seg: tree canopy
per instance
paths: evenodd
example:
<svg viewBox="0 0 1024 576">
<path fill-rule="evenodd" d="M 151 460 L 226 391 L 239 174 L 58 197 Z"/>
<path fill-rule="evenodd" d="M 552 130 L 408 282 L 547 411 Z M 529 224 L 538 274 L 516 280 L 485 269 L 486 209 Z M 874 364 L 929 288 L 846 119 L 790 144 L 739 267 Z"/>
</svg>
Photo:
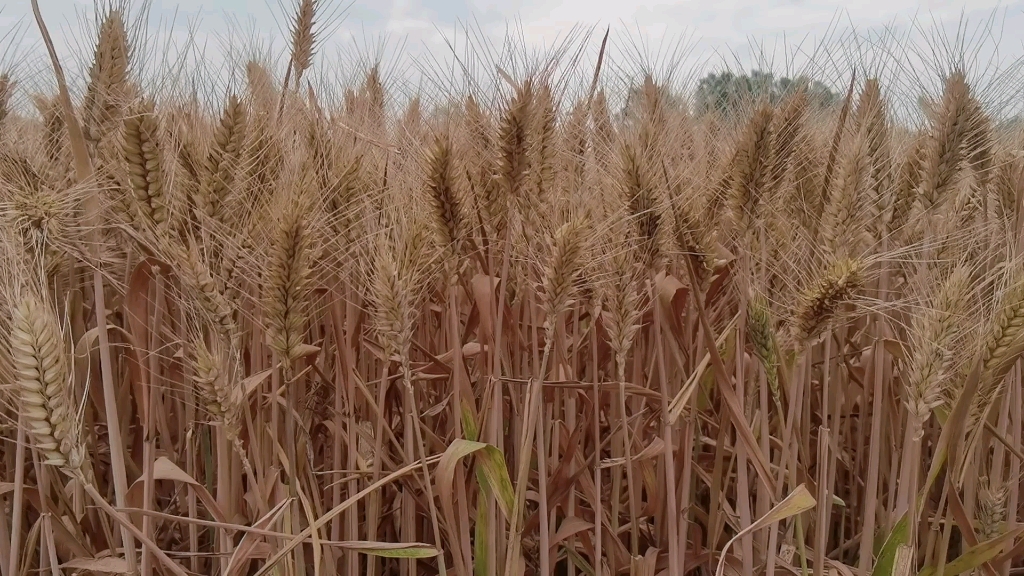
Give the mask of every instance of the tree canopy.
<svg viewBox="0 0 1024 576">
<path fill-rule="evenodd" d="M 711 73 L 700 80 L 694 97 L 695 111 L 699 113 L 714 111 L 729 115 L 752 99 L 767 97 L 769 102 L 776 103 L 801 88 L 807 91 L 811 104 L 823 107 L 830 106 L 838 100 L 838 95 L 821 82 L 802 75 L 795 78 L 783 77 L 776 78 L 773 73 L 755 70 L 748 74 L 736 75 L 730 72 Z"/>
</svg>

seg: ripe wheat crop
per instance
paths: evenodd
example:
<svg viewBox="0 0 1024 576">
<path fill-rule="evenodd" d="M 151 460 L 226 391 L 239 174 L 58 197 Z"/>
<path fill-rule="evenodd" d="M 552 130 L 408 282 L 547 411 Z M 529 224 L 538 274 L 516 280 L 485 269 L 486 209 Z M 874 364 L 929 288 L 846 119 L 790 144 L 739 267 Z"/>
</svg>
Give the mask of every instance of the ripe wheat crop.
<svg viewBox="0 0 1024 576">
<path fill-rule="evenodd" d="M 256 57 L 239 64 L 236 85 L 166 89 L 142 80 L 140 38 L 124 5 L 98 11 L 93 59 L 87 70 L 68 70 L 36 16 L 58 87 L 49 93 L 33 89 L 13 69 L 0 75 L 0 418 L 0 576 L 33 574 L 599 576 L 717 575 L 1008 576 L 1024 571 L 1024 477 L 1024 218 L 1024 130 L 1002 116 L 985 90 L 1019 94 L 1024 83 L 994 87 L 968 67 L 946 65 L 918 123 L 899 115 L 890 81 L 857 64 L 844 71 L 838 98 L 823 101 L 811 82 L 726 98 L 724 106 L 699 106 L 653 72 L 611 82 L 609 37 L 576 36 L 540 64 L 510 61 L 494 70 L 491 90 L 473 86 L 398 100 L 384 68 L 374 64 L 351 86 L 330 91 L 316 75 L 320 67 L 358 64 L 321 60 L 330 8 L 314 0 L 300 0 L 290 16 L 291 48 L 283 71 Z M 67 84 L 79 74 L 86 86 L 80 97 Z M 582 72 L 582 58 L 592 47 L 598 58 Z"/>
</svg>

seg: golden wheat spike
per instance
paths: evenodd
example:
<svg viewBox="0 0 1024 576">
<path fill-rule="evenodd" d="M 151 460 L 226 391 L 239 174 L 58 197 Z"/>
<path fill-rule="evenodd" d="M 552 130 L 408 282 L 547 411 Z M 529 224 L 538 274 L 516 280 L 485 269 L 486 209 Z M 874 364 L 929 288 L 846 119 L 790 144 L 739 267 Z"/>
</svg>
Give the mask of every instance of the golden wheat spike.
<svg viewBox="0 0 1024 576">
<path fill-rule="evenodd" d="M 864 263 L 858 259 L 839 258 L 830 262 L 819 278 L 801 294 L 792 321 L 793 334 L 798 342 L 805 342 L 817 336 L 835 317 L 842 305 L 852 300 L 864 284 Z"/>
<path fill-rule="evenodd" d="M 284 360 L 291 362 L 297 359 L 302 344 L 306 319 L 307 295 L 311 271 L 312 251 L 307 211 L 309 204 L 300 192 L 286 194 L 284 209 L 274 231 L 271 241 L 266 283 L 267 289 L 264 301 L 269 344 Z"/>
<path fill-rule="evenodd" d="M 168 213 L 164 196 L 164 171 L 159 138 L 160 128 L 152 101 L 146 101 L 133 109 L 123 120 L 122 153 L 128 165 L 129 179 L 134 195 L 136 211 L 151 227 L 163 226 L 168 221 Z"/>
<path fill-rule="evenodd" d="M 60 332 L 54 314 L 34 295 L 26 293 L 12 310 L 12 315 L 9 342 L 21 412 L 34 442 L 35 448 L 40 451 L 45 463 L 63 468 L 78 469 L 83 463 L 85 451 L 80 434 L 80 426 L 72 392 L 68 362 L 63 337 Z"/>
</svg>

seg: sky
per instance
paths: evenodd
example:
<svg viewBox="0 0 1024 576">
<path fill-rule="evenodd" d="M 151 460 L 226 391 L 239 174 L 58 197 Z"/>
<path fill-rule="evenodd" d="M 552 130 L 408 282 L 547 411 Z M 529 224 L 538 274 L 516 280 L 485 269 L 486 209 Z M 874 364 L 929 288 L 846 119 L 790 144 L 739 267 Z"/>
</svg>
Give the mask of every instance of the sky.
<svg viewBox="0 0 1024 576">
<path fill-rule="evenodd" d="M 611 28 L 606 70 L 610 78 L 618 71 L 632 76 L 640 68 L 696 78 L 692 70 L 706 71 L 706 67 L 772 68 L 788 75 L 815 62 L 818 69 L 827 61 L 836 69 L 845 69 L 843 59 L 857 61 L 901 77 L 927 75 L 929 66 L 952 55 L 965 55 L 979 75 L 998 75 L 1016 60 L 1024 60 L 1024 0 L 995 1 L 907 0 L 684 0 L 619 2 L 602 0 L 321 0 L 323 19 L 318 62 L 325 74 L 340 78 L 359 69 L 353 61 L 379 58 L 391 64 L 392 80 L 415 84 L 421 91 L 431 80 L 424 80 L 422 72 L 448 70 L 455 55 L 481 54 L 484 40 L 499 48 L 511 32 L 528 51 L 551 49 L 571 37 L 584 51 L 582 69 L 591 70 L 605 27 Z M 185 45 L 190 37 L 204 47 L 203 59 L 208 65 L 230 57 L 226 44 L 255 46 L 254 37 L 272 56 L 287 58 L 287 28 L 296 0 L 149 0 L 149 27 L 161 40 L 149 39 L 149 57 L 158 59 Z M 41 9 L 62 59 L 80 63 L 91 58 L 93 0 L 40 0 Z M 42 47 L 28 0 L 8 0 L 0 9 L 0 65 L 14 61 L 32 73 L 41 68 Z M 828 84 L 838 87 L 845 82 L 841 74 L 818 70 Z M 502 58 L 474 65 L 489 71 Z M 126 0 L 137 14 L 140 2 Z"/>
</svg>

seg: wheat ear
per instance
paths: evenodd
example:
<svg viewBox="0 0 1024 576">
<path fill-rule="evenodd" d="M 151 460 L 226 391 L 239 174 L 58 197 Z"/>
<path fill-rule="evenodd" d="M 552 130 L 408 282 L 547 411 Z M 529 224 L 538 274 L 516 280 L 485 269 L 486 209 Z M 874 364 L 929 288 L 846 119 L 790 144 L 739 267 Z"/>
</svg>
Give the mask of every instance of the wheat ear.
<svg viewBox="0 0 1024 576">
<path fill-rule="evenodd" d="M 1002 298 L 1000 309 L 993 320 L 983 350 L 983 379 L 991 384 L 998 384 L 1003 378 L 1024 350 L 1024 277 L 1018 274 L 1014 285 L 1010 286 Z"/>
<path fill-rule="evenodd" d="M 175 256 L 175 261 L 179 268 L 182 280 L 185 286 L 194 292 L 197 297 L 200 307 L 214 324 L 220 336 L 229 342 L 235 342 L 240 335 L 234 317 L 234 307 L 229 299 L 218 287 L 207 264 L 202 257 L 194 242 L 189 242 L 188 246 L 172 248 L 171 254 Z"/>
<path fill-rule="evenodd" d="M 1000 535 L 1004 530 L 1005 523 L 1008 518 L 1007 502 L 1009 494 L 1009 485 L 984 476 L 981 480 L 982 486 L 978 494 L 977 520 L 978 524 L 979 539 L 984 543 Z"/>
<path fill-rule="evenodd" d="M 556 230 L 549 241 L 550 250 L 547 264 L 544 270 L 542 284 L 543 288 L 542 303 L 546 318 L 545 325 L 554 321 L 557 315 L 567 310 L 573 300 L 578 278 L 583 269 L 586 246 L 585 238 L 586 224 L 582 219 L 571 219 Z"/>
<path fill-rule="evenodd" d="M 129 177 L 135 201 L 136 212 L 141 215 L 148 225 L 156 227 L 166 223 L 168 216 L 164 194 L 164 181 L 160 146 L 158 138 L 160 129 L 152 101 L 145 101 L 123 120 L 122 152 L 128 166 Z"/>
<path fill-rule="evenodd" d="M 643 147 L 627 144 L 623 148 L 622 186 L 625 200 L 639 244 L 641 261 L 647 270 L 657 271 L 663 263 L 663 223 L 661 199 L 650 170 L 650 158 L 643 154 Z"/>
<path fill-rule="evenodd" d="M 963 158 L 963 145 L 969 129 L 968 122 L 969 117 L 970 91 L 963 73 L 957 72 L 950 76 L 946 83 L 940 110 L 929 141 L 922 170 L 922 179 L 918 196 L 922 209 L 928 211 L 943 201 L 947 196 Z"/>
<path fill-rule="evenodd" d="M 864 284 L 864 262 L 858 259 L 838 258 L 830 262 L 822 275 L 808 288 L 800 296 L 792 321 L 792 334 L 798 342 L 804 342 L 817 336 L 836 315 L 843 304 L 849 302 Z"/>
<path fill-rule="evenodd" d="M 528 151 L 528 140 L 530 121 L 533 115 L 533 90 L 532 83 L 526 81 L 518 90 L 505 111 L 500 124 L 497 137 L 499 152 L 498 172 L 502 186 L 497 189 L 490 190 L 491 194 L 486 200 L 486 210 L 488 221 L 496 236 L 502 235 L 508 223 L 508 212 L 510 205 L 519 207 L 522 200 L 522 191 L 527 173 L 529 160 Z"/>
<path fill-rule="evenodd" d="M 295 86 L 300 87 L 302 74 L 311 66 L 315 39 L 314 30 L 314 21 L 317 5 L 317 0 L 301 0 L 296 15 L 292 31 L 292 65 L 295 75 Z M 287 80 L 285 87 L 287 89 Z"/>
<path fill-rule="evenodd" d="M 764 105 L 757 110 L 749 120 L 736 150 L 731 170 L 731 186 L 729 190 L 729 208 L 733 223 L 738 234 L 742 236 L 756 219 L 757 211 L 769 181 L 771 162 L 771 133 L 773 113 L 771 107 Z"/>
<path fill-rule="evenodd" d="M 765 371 L 772 396 L 781 418 L 783 414 L 781 396 L 778 377 L 778 369 L 779 363 L 775 333 L 769 303 L 763 295 L 756 295 L 747 300 L 747 329 L 755 356 L 759 359 Z"/>
<path fill-rule="evenodd" d="M 913 348 L 907 372 L 906 385 L 909 411 L 917 417 L 917 422 L 925 422 L 933 409 L 941 404 L 943 387 L 953 368 L 954 352 L 953 345 L 960 325 L 961 317 L 969 295 L 970 275 L 966 266 L 957 266 L 937 289 L 926 311 L 915 316 L 911 325 L 911 341 Z"/>
<path fill-rule="evenodd" d="M 39 271 L 48 279 L 52 279 L 67 266 L 68 248 L 74 244 L 69 232 L 75 229 L 73 225 L 78 200 L 72 195 L 50 189 L 26 159 L 0 153 L 0 188 L 10 200 L 0 205 L 0 209 L 3 213 L 2 219 L 19 238 L 25 255 L 31 261 L 33 269 Z"/>
<path fill-rule="evenodd" d="M 117 121 L 129 94 L 129 63 L 130 59 L 128 37 L 123 15 L 120 10 L 114 9 L 107 13 L 101 25 L 92 65 L 89 71 L 89 80 L 82 105 L 84 135 L 94 146 L 109 132 L 113 124 Z"/>
<path fill-rule="evenodd" d="M 870 164 L 870 182 L 868 186 L 871 192 L 866 203 L 869 216 L 868 225 L 873 240 L 879 241 L 888 233 L 888 224 L 892 214 L 893 197 L 891 184 L 892 159 L 890 145 L 890 130 L 886 102 L 882 96 L 878 80 L 870 77 L 866 82 L 859 101 L 856 113 L 856 125 L 863 136 L 866 148 L 865 152 Z"/>
<path fill-rule="evenodd" d="M 436 238 L 449 260 L 459 258 L 464 243 L 468 236 L 467 220 L 461 200 L 458 196 L 454 184 L 452 153 L 451 141 L 445 135 L 436 137 L 428 158 L 426 185 L 434 216 L 431 220 L 434 225 Z"/>
<path fill-rule="evenodd" d="M 229 98 L 214 133 L 214 144 L 209 153 L 203 180 L 196 202 L 198 210 L 208 218 L 223 223 L 227 216 L 226 204 L 233 189 L 240 158 L 245 140 L 248 116 L 243 102 L 232 93 Z"/>
<path fill-rule="evenodd" d="M 870 159 L 868 153 L 868 140 L 861 133 L 853 142 L 841 162 L 840 175 L 826 206 L 821 229 L 827 248 L 834 254 L 845 256 L 856 255 L 860 250 L 865 232 L 863 218 L 866 214 L 867 194 L 870 176 Z"/>
<path fill-rule="evenodd" d="M 548 217 L 548 208 L 556 199 L 553 192 L 554 158 L 556 152 L 555 131 L 557 119 L 556 105 L 550 87 L 544 83 L 534 93 L 534 100 L 530 108 L 529 129 L 527 133 L 527 159 L 529 176 L 528 191 L 520 205 L 525 218 L 536 226 L 542 225 Z"/>
<path fill-rule="evenodd" d="M 267 329 L 270 346 L 288 362 L 296 360 L 302 342 L 305 319 L 306 296 L 309 280 L 312 257 L 306 210 L 308 205 L 300 194 L 289 194 L 281 218 L 277 225 L 271 245 L 264 303 L 267 322 Z"/>
<path fill-rule="evenodd" d="M 76 471 L 82 466 L 85 456 L 85 449 L 80 436 L 80 428 L 71 391 L 67 354 L 55 315 L 35 296 L 30 294 L 22 297 L 12 311 L 12 319 L 9 338 L 16 385 L 23 414 L 36 448 L 40 451 L 45 463 Z"/>
<path fill-rule="evenodd" d="M 975 442 L 978 433 L 983 430 L 981 424 L 988 415 L 991 408 L 1003 391 L 1005 386 L 1004 378 L 1024 351 L 1024 276 L 1018 271 L 999 300 L 999 308 L 990 323 L 981 351 L 981 378 L 978 391 L 972 402 L 968 418 L 968 429 L 973 429 L 971 445 Z"/>
<path fill-rule="evenodd" d="M 237 438 L 240 431 L 240 422 L 238 413 L 240 398 L 238 389 L 231 386 L 226 353 L 216 338 L 212 339 L 214 346 L 208 347 L 201 338 L 196 338 L 192 344 L 195 356 L 193 362 L 194 382 L 206 409 L 216 421 L 224 425 L 228 437 L 232 439 Z"/>
<path fill-rule="evenodd" d="M 995 214 L 1007 224 L 1011 225 L 1015 222 L 1020 196 L 1022 165 L 1018 158 L 1008 155 L 1001 157 L 994 174 L 992 190 L 994 201 Z"/>
<path fill-rule="evenodd" d="M 636 334 L 640 327 L 640 319 L 644 311 L 641 302 L 641 290 L 640 273 L 634 249 L 630 245 L 624 248 L 620 247 L 605 257 L 608 267 L 607 273 L 609 280 L 599 285 L 599 291 L 605 329 L 610 347 L 615 355 L 617 367 L 624 371 L 625 361 L 632 346 Z M 620 381 L 624 378 L 624 374 L 616 374 Z"/>
</svg>

